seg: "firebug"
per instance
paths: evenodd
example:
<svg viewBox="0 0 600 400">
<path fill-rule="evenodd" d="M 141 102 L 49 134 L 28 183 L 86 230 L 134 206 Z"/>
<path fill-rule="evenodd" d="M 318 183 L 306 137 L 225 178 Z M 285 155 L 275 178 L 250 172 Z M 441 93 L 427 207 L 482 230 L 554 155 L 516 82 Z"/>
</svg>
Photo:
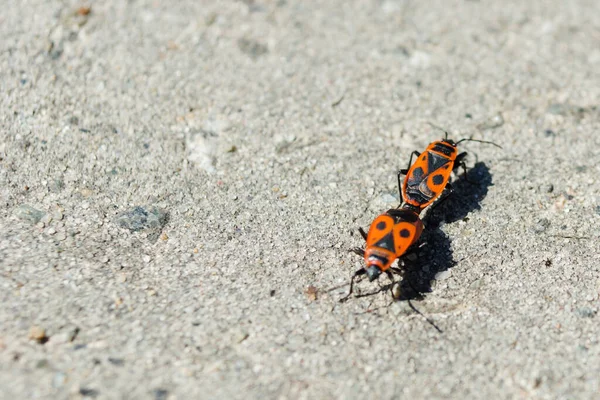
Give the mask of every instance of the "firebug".
<svg viewBox="0 0 600 400">
<path fill-rule="evenodd" d="M 351 250 L 364 257 L 365 266 L 355 272 L 351 280 L 349 294 L 339 301 L 346 301 L 352 295 L 355 278 L 366 274 L 370 282 L 377 279 L 384 271 L 393 283 L 394 279 L 392 272 L 403 273 L 401 269 L 392 266 L 395 261 L 406 253 L 419 238 L 424 226 L 417 212 L 409 205 L 401 208 L 391 209 L 375 218 L 371 225 L 367 234 L 360 228 L 360 233 L 366 241 L 365 249 L 358 248 Z"/>
<path fill-rule="evenodd" d="M 444 198 L 452 192 L 452 186 L 449 180 L 452 172 L 461 165 L 466 174 L 466 166 L 463 160 L 467 154 L 466 152 L 458 153 L 458 144 L 465 141 L 472 141 L 491 144 L 501 148 L 497 143 L 469 138 L 465 138 L 455 142 L 447 137 L 447 131 L 445 138 L 441 140 L 432 142 L 423 153 L 415 151 L 411 154 L 408 167 L 398 172 L 398 183 L 400 188 L 400 200 L 405 205 L 409 205 L 421 211 L 430 205 L 446 191 Z M 418 158 L 413 165 L 412 160 L 415 154 Z M 402 184 L 401 181 L 402 175 L 406 175 Z"/>
</svg>

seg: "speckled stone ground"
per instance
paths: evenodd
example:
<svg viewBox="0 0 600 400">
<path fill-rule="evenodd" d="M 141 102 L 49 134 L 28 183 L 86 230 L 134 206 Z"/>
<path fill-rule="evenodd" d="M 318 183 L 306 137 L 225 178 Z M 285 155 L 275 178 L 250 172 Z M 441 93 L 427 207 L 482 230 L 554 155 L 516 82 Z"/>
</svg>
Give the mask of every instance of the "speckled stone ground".
<svg viewBox="0 0 600 400">
<path fill-rule="evenodd" d="M 600 3 L 594 1 L 290 1 L 104 1 L 91 3 L 34 0 L 3 2 L 0 17 L 0 393 L 1 399 L 374 398 L 480 398 L 593 399 L 600 394 L 600 256 L 598 250 L 600 209 Z M 407 275 L 426 294 L 412 303 L 444 332 L 440 334 L 404 301 L 395 302 L 384 292 L 338 304 L 361 260 L 346 250 L 363 244 L 355 229 L 397 203 L 396 170 L 405 166 L 410 154 L 442 135 L 429 122 L 448 129 L 454 138 L 473 137 L 502 143 L 503 149 L 476 143 L 465 143 L 473 186 L 458 175 L 455 195 L 431 214 L 418 263 Z M 377 283 L 359 282 L 357 294 L 377 291 Z"/>
</svg>

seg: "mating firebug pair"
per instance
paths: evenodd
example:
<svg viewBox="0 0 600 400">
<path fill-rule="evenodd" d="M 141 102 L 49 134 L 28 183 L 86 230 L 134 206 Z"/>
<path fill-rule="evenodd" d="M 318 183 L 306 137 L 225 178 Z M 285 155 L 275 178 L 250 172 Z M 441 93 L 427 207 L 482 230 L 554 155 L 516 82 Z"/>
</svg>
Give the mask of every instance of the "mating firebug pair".
<svg viewBox="0 0 600 400">
<path fill-rule="evenodd" d="M 406 254 L 413 244 L 417 242 L 424 227 L 423 223 L 419 216 L 422 211 L 437 200 L 437 204 L 444 200 L 453 190 L 449 180 L 452 172 L 461 165 L 466 173 L 466 167 L 463 160 L 467 153 L 458 153 L 458 144 L 464 141 L 473 141 L 500 146 L 492 142 L 468 138 L 462 139 L 457 142 L 447 138 L 447 131 L 445 138 L 439 141 L 432 142 L 423 153 L 415 151 L 411 154 L 408 167 L 398 172 L 398 181 L 401 204 L 398 208 L 389 210 L 375 219 L 371 225 L 367 234 L 359 227 L 359 231 L 367 243 L 364 250 L 359 248 L 351 250 L 364 257 L 365 265 L 352 276 L 349 293 L 341 301 L 348 299 L 352 293 L 355 278 L 366 274 L 370 281 L 377 279 L 384 271 L 393 283 L 393 272 L 402 273 L 402 269 L 392 266 L 395 260 Z M 413 165 L 412 160 L 415 155 L 419 158 Z M 403 183 L 400 182 L 403 175 L 407 175 Z"/>
</svg>

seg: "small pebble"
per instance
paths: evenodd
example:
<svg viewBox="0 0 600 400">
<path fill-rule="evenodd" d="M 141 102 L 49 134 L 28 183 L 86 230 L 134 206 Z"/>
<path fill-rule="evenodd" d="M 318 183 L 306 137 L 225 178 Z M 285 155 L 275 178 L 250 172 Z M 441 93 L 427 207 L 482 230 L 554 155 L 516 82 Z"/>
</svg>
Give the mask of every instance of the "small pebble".
<svg viewBox="0 0 600 400">
<path fill-rule="evenodd" d="M 552 193 L 554 191 L 554 187 L 553 184 L 545 184 L 547 185 L 542 185 L 541 190 L 543 192 L 548 193 Z"/>
<path fill-rule="evenodd" d="M 64 181 L 63 181 L 60 179 L 55 179 L 51 182 L 50 186 L 50 190 L 54 193 L 59 193 L 64 187 Z"/>
<path fill-rule="evenodd" d="M 434 277 L 436 279 L 434 280 L 440 281 L 444 280 L 450 277 L 451 273 L 451 271 L 450 270 L 447 270 L 443 271 L 436 273 Z"/>
<path fill-rule="evenodd" d="M 49 340 L 48 345 L 52 347 L 52 346 L 56 346 L 63 345 L 70 342 L 73 336 L 71 332 L 63 332 L 53 335 Z"/>
<path fill-rule="evenodd" d="M 108 347 L 108 343 L 104 340 L 97 340 L 99 341 L 95 341 L 88 344 L 88 348 L 93 349 L 106 349 L 104 348 Z"/>
<path fill-rule="evenodd" d="M 543 233 L 550 225 L 551 224 L 549 219 L 545 218 L 543 218 L 539 220 L 538 221 L 534 227 L 533 226 L 533 231 L 536 233 Z"/>
<path fill-rule="evenodd" d="M 129 229 L 132 232 L 149 229 L 161 229 L 166 222 L 168 217 L 167 213 L 156 207 L 143 207 L 137 206 L 130 210 L 122 213 L 117 216 L 115 220 L 116 224 L 123 228 Z"/>
<path fill-rule="evenodd" d="M 111 260 L 110 259 L 107 255 L 105 255 L 101 257 L 100 261 L 103 263 L 107 263 Z"/>
<path fill-rule="evenodd" d="M 63 232 L 59 232 L 56 236 L 56 239 L 60 241 L 62 241 L 66 240 L 67 236 L 66 232 L 62 231 Z"/>
<path fill-rule="evenodd" d="M 167 400 L 168 392 L 169 391 L 159 388 L 154 390 L 153 389 L 152 395 L 153 393 L 154 400 Z"/>
<path fill-rule="evenodd" d="M 44 343 L 49 339 L 46 335 L 45 329 L 38 326 L 32 326 L 29 331 L 29 338 L 36 341 L 40 343 Z"/>
<path fill-rule="evenodd" d="M 49 235 L 54 235 L 56 233 L 56 229 L 53 227 L 51 227 L 47 229 L 46 233 Z"/>
<path fill-rule="evenodd" d="M 315 286 L 311 285 L 310 285 L 306 288 L 305 293 L 306 297 L 311 301 L 315 301 L 317 300 L 318 290 Z M 271 297 L 275 294 L 273 290 L 271 296 Z"/>
<path fill-rule="evenodd" d="M 593 318 L 596 314 L 597 312 L 594 310 L 590 308 L 586 307 L 582 307 L 577 309 L 576 308 L 576 313 L 580 316 L 584 318 Z"/>
<path fill-rule="evenodd" d="M 476 279 L 470 284 L 470 288 L 474 289 L 478 289 L 482 287 L 483 285 L 483 280 L 481 279 Z"/>
<path fill-rule="evenodd" d="M 482 130 L 487 130 L 494 129 L 500 127 L 504 124 L 504 120 L 502 115 L 499 112 L 498 114 L 483 122 L 478 125 L 478 128 Z"/>
<path fill-rule="evenodd" d="M 65 374 L 61 372 L 57 372 L 54 376 L 52 382 L 52 386 L 55 388 L 59 388 L 63 386 L 66 381 L 66 376 Z"/>
<path fill-rule="evenodd" d="M 401 286 L 400 284 L 396 282 L 393 286 L 392 289 L 392 296 L 394 300 L 400 299 L 400 298 L 402 294 Z"/>
<path fill-rule="evenodd" d="M 36 209 L 28 205 L 25 204 L 20 206 L 15 210 L 14 215 L 19 219 L 31 222 L 33 224 L 37 224 L 42 218 L 45 214 L 44 212 Z"/>
<path fill-rule="evenodd" d="M 47 225 L 49 225 L 53 218 L 52 217 L 50 214 L 45 214 L 41 219 L 40 221 Z"/>
</svg>

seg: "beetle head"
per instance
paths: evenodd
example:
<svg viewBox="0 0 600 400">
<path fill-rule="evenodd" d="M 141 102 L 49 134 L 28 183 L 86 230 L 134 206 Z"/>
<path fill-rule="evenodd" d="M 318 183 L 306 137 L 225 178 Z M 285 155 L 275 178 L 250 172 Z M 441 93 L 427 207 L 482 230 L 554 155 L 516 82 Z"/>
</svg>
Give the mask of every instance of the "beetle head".
<svg viewBox="0 0 600 400">
<path fill-rule="evenodd" d="M 375 280 L 381 275 L 382 271 L 379 267 L 375 265 L 370 265 L 366 270 L 366 274 L 368 278 L 371 282 Z"/>
</svg>

